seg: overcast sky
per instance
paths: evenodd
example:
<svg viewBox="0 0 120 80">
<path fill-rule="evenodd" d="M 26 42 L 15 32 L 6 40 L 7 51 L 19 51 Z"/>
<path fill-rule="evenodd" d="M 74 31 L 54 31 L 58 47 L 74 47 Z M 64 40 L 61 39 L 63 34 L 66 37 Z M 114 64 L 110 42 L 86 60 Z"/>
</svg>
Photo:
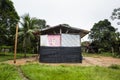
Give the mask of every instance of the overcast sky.
<svg viewBox="0 0 120 80">
<path fill-rule="evenodd" d="M 96 23 L 101 20 L 108 19 L 116 29 L 117 27 L 119 32 L 120 32 L 120 26 L 117 26 L 116 24 L 117 20 L 113 21 L 110 18 L 110 17 L 112 13 L 113 9 L 120 7 L 120 0 L 12 0 L 17 11 L 20 17 L 21 16 L 25 14 L 25 13 L 29 13 L 31 17 L 35 17 L 40 19 L 44 19 L 46 20 L 48 25 L 53 26 L 64 23 L 68 24 L 73 27 L 81 28 L 82 29 L 89 30 L 93 27 L 94 23 Z M 82 39 L 83 41 L 87 40 L 88 35 L 86 37 Z"/>
</svg>

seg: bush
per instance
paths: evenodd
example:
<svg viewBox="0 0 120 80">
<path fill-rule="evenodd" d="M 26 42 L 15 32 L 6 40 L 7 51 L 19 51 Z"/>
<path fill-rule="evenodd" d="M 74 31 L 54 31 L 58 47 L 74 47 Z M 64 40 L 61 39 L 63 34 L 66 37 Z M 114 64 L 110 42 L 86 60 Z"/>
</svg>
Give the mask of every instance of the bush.
<svg viewBox="0 0 120 80">
<path fill-rule="evenodd" d="M 113 64 L 107 68 L 116 69 L 120 69 L 120 66 L 115 64 Z"/>
</svg>

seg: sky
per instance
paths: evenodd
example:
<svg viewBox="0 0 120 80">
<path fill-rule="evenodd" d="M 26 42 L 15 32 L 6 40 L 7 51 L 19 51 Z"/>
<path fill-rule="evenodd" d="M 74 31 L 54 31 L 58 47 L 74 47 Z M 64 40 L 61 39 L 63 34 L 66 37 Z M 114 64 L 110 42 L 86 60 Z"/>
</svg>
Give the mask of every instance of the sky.
<svg viewBox="0 0 120 80">
<path fill-rule="evenodd" d="M 90 31 L 94 24 L 95 23 L 99 22 L 101 20 L 108 19 L 116 29 L 117 27 L 119 32 L 120 32 L 120 26 L 117 25 L 117 20 L 112 21 L 110 18 L 110 17 L 112 13 L 113 9 L 118 8 L 120 7 L 120 0 L 12 0 L 14 4 L 14 6 L 19 16 L 21 16 L 27 13 L 32 17 L 35 17 L 41 19 L 45 19 L 47 23 L 47 25 L 54 26 L 58 25 L 59 24 L 68 24 L 73 27 L 78 27 L 76 28 L 84 29 Z M 81 40 L 84 41 L 88 40 L 88 35 Z"/>
</svg>

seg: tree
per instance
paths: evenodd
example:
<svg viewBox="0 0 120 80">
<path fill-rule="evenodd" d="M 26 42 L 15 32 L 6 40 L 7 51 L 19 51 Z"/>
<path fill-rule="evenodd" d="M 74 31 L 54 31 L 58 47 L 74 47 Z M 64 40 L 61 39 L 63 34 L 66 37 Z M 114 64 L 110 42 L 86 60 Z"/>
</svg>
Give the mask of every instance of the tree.
<svg viewBox="0 0 120 80">
<path fill-rule="evenodd" d="M 25 58 L 26 56 L 26 55 L 27 50 L 31 50 L 30 49 L 32 50 L 32 48 L 34 48 L 38 45 L 36 45 L 38 42 L 38 37 L 40 29 L 46 26 L 46 21 L 45 20 L 41 20 L 36 18 L 32 18 L 28 15 L 30 14 L 24 14 L 26 15 L 22 16 L 22 21 L 20 22 L 22 26 L 22 28 L 20 28 L 19 37 L 19 41 L 22 41 L 23 48 L 25 53 Z"/>
<path fill-rule="evenodd" d="M 19 18 L 19 17 L 16 11 L 15 10 L 15 9 L 11 0 L 0 0 L 0 45 L 13 46 L 14 42 L 13 37 L 14 39 L 15 30 L 17 22 L 18 24 Z"/>
<path fill-rule="evenodd" d="M 85 41 L 81 43 L 82 48 L 82 52 L 88 52 L 88 50 L 90 43 L 89 41 Z"/>
<path fill-rule="evenodd" d="M 111 23 L 106 19 L 102 21 L 98 21 L 100 22 L 94 24 L 93 29 L 92 27 L 91 31 L 89 35 L 90 40 L 91 39 L 95 46 L 97 46 L 97 47 L 100 51 L 101 49 L 105 51 L 110 51 L 112 46 L 113 48 L 115 45 L 116 35 L 115 31 L 116 33 L 116 29 L 112 26 L 111 27 Z"/>
<path fill-rule="evenodd" d="M 117 8 L 113 10 L 111 18 L 112 20 L 116 20 L 114 19 L 120 20 L 120 8 Z M 120 22 L 116 23 L 119 25 L 120 25 Z"/>
<path fill-rule="evenodd" d="M 113 20 L 120 20 L 120 8 L 117 8 L 113 10 L 111 18 Z M 119 54 L 120 56 L 120 32 L 116 32 L 116 35 L 117 37 L 115 42 L 116 48 L 115 47 L 116 50 Z M 117 24 L 120 25 L 120 21 L 118 21 Z"/>
</svg>

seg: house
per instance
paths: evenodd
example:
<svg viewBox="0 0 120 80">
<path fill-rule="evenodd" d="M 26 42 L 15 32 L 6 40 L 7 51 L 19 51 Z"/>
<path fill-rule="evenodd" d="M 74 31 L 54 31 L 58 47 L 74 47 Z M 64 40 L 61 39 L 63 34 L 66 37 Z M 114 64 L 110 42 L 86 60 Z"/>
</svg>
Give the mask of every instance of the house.
<svg viewBox="0 0 120 80">
<path fill-rule="evenodd" d="M 81 46 L 81 38 L 83 38 L 87 33 L 88 35 L 89 31 L 85 30 L 72 27 L 69 26 L 64 24 L 61 24 L 53 27 L 49 27 L 41 30 L 40 43 L 40 59 L 39 57 L 40 62 L 51 63 L 82 63 L 82 59 Z"/>
</svg>

